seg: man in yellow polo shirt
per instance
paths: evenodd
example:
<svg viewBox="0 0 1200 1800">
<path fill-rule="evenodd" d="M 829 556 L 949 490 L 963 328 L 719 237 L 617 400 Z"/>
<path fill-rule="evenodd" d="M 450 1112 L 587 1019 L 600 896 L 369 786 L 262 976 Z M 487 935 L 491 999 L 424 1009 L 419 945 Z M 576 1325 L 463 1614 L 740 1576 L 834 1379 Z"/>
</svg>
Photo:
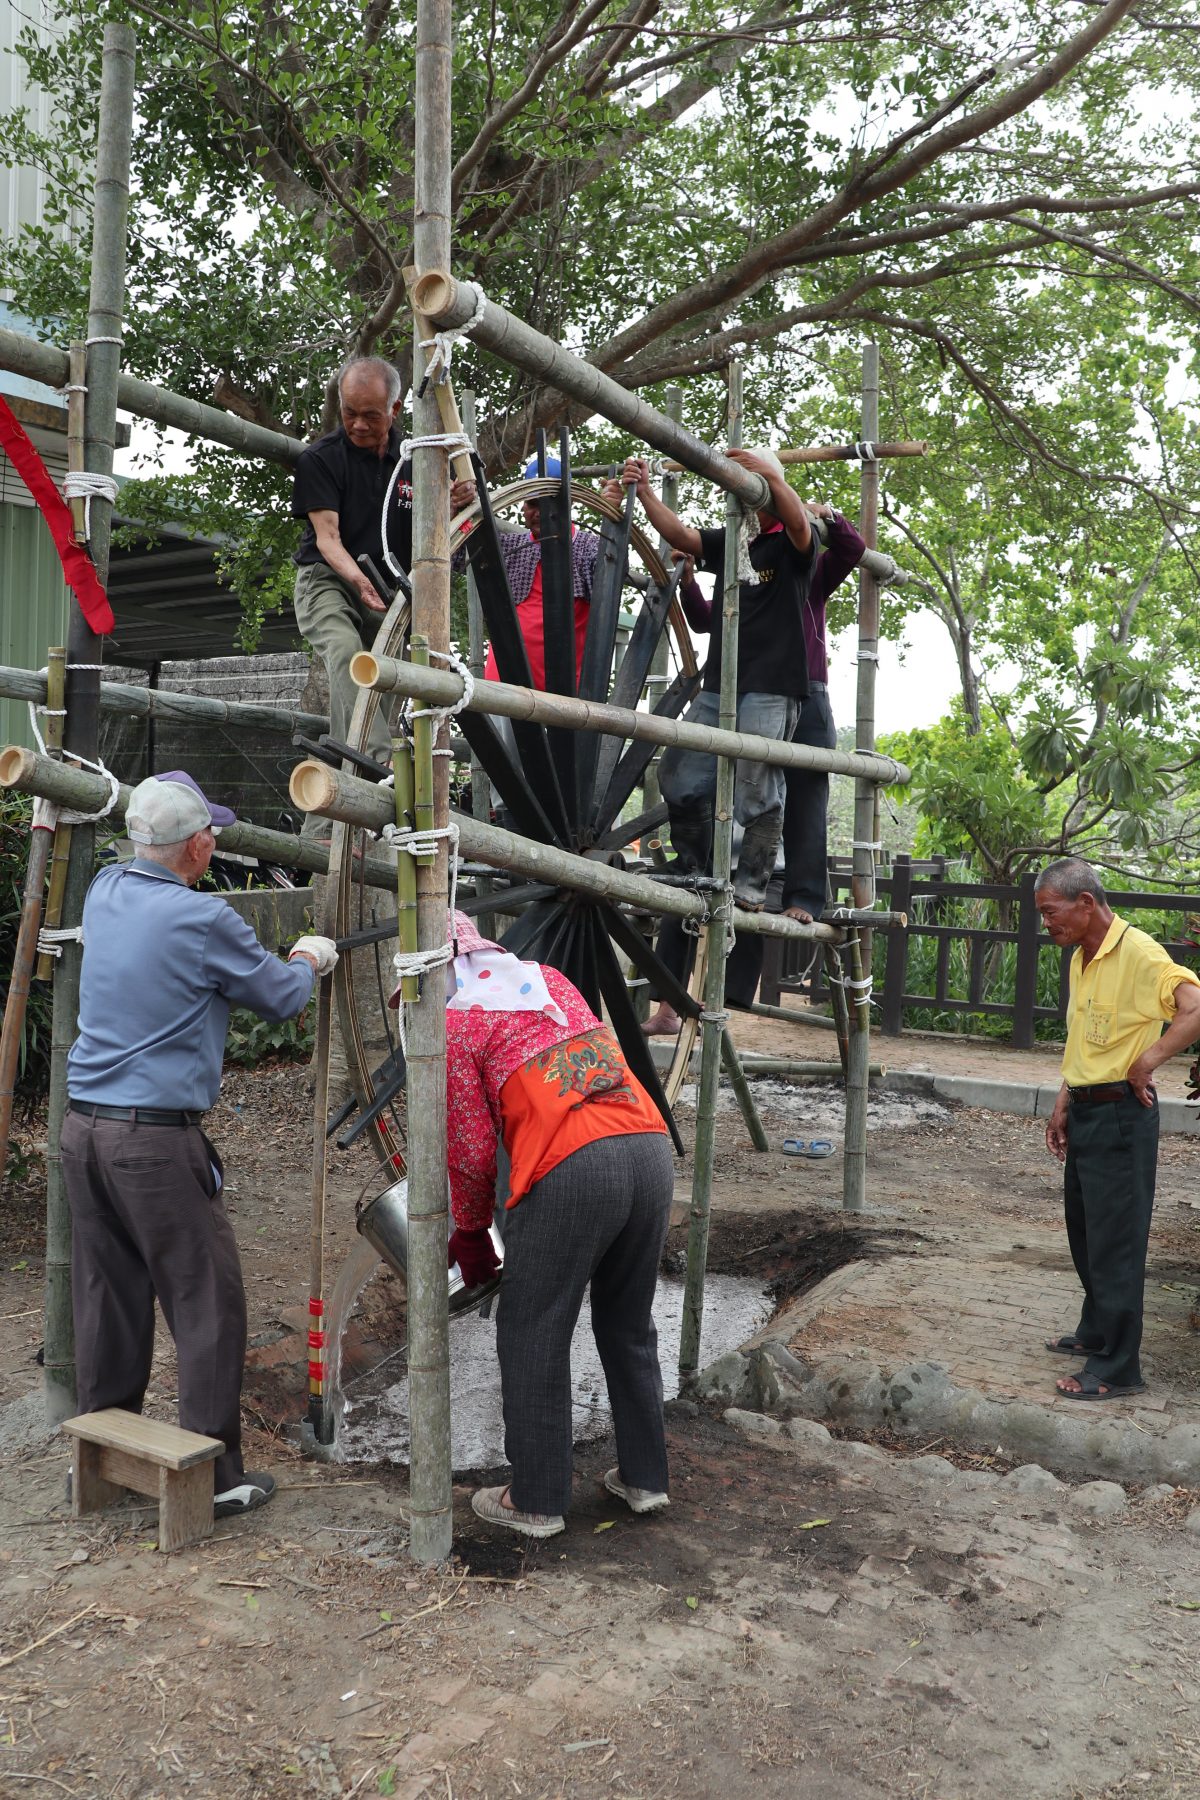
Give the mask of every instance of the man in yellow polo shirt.
<svg viewBox="0 0 1200 1800">
<path fill-rule="evenodd" d="M 1063 1083 L 1045 1133 L 1049 1150 L 1064 1163 L 1065 1220 L 1072 1258 L 1085 1294 L 1077 1330 L 1046 1345 L 1053 1352 L 1086 1358 L 1081 1371 L 1056 1382 L 1059 1392 L 1071 1399 L 1102 1400 L 1143 1392 L 1140 1363 L 1146 1255 L 1155 1187 L 1159 1118 L 1153 1075 L 1159 1065 L 1200 1037 L 1200 983 L 1194 973 L 1173 961 L 1159 943 L 1112 912 L 1094 868 L 1075 857 L 1048 864 L 1037 877 L 1034 897 L 1052 942 L 1077 947 L 1071 961 L 1067 1040 L 1063 1062 Z"/>
</svg>

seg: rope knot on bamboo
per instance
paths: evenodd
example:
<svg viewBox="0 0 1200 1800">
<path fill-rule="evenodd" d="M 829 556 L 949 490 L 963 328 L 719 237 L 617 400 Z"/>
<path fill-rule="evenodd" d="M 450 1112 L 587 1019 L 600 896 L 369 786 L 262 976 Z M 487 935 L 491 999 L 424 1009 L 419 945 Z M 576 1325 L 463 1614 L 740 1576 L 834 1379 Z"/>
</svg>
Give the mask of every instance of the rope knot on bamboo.
<svg viewBox="0 0 1200 1800">
<path fill-rule="evenodd" d="M 401 715 L 406 728 L 411 732 L 412 723 L 419 718 L 429 718 L 435 721 L 433 732 L 435 740 L 443 724 L 470 706 L 475 690 L 475 678 L 466 663 L 452 650 L 443 651 L 430 649 L 429 655 L 447 664 L 463 681 L 463 691 L 455 701 L 443 707 L 415 708 L 411 697 L 405 702 Z M 449 757 L 453 754 L 450 745 L 432 750 L 432 755 Z"/>
<path fill-rule="evenodd" d="M 111 505 L 115 503 L 119 490 L 117 481 L 109 475 L 83 470 L 65 472 L 61 490 L 66 499 L 82 498 L 85 502 L 84 521 L 84 536 L 91 537 L 91 503 L 93 498 L 105 499 Z"/>
<path fill-rule="evenodd" d="M 429 355 L 422 388 L 431 381 L 440 386 L 449 379 L 454 349 L 463 336 L 470 333 L 482 320 L 487 303 L 486 297 L 482 289 L 476 289 L 477 297 L 475 307 L 470 318 L 461 327 L 436 330 L 430 339 L 420 340 L 421 346 Z"/>
<path fill-rule="evenodd" d="M 61 958 L 63 951 L 63 945 L 68 942 L 77 942 L 82 948 L 84 940 L 81 926 L 58 928 L 42 926 L 39 930 L 36 947 L 39 955 Z"/>
</svg>

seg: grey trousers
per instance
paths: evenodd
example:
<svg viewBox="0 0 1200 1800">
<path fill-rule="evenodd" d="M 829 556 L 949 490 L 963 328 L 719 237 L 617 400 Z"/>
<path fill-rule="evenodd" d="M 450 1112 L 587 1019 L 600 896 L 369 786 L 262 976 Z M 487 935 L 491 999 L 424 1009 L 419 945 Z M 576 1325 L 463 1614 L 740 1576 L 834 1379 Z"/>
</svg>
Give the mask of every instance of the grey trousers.
<svg viewBox="0 0 1200 1800">
<path fill-rule="evenodd" d="M 533 1187 L 506 1217 L 504 1272 L 497 1313 L 497 1348 L 501 1374 L 506 1456 L 512 1469 L 511 1500 L 519 1511 L 555 1515 L 568 1510 L 572 1479 L 572 1406 L 570 1342 L 590 1284 L 592 1329 L 605 1374 L 612 1409 L 621 1477 L 629 1485 L 665 1493 L 668 1475 L 656 1330 L 651 1311 L 674 1183 L 673 1149 L 666 1134 L 647 1133 L 606 1138 L 575 1151 Z"/>
<path fill-rule="evenodd" d="M 1158 1105 L 1146 1109 L 1131 1093 L 1121 1100 L 1095 1103 L 1071 1101 L 1068 1112 L 1068 1146 L 1064 1172 L 1065 1221 L 1072 1258 L 1085 1295 L 1075 1338 L 1089 1348 L 1083 1367 L 1105 1385 L 1135 1385 L 1141 1381 L 1140 1360 L 1147 1250 L 1155 1189 L 1159 1128 Z"/>
<path fill-rule="evenodd" d="M 325 663 L 329 683 L 331 736 L 342 742 L 348 742 L 352 714 L 360 691 L 350 677 L 349 666 L 354 654 L 371 647 L 382 614 L 368 619 L 344 584 L 324 562 L 297 567 L 295 580 L 294 603 L 298 628 Z M 372 757 L 390 764 L 391 742 L 381 706 L 376 712 L 365 749 Z"/>
<path fill-rule="evenodd" d="M 72 1217 L 72 1279 L 78 1403 L 82 1413 L 113 1406 L 140 1413 L 152 1366 L 156 1296 L 177 1348 L 179 1421 L 182 1428 L 223 1440 L 226 1452 L 215 1460 L 215 1492 L 220 1493 L 242 1482 L 240 1397 L 247 1331 L 245 1296 L 237 1245 L 212 1172 L 220 1159 L 199 1127 L 144 1126 L 67 1112 L 61 1135 L 62 1168 Z"/>
</svg>

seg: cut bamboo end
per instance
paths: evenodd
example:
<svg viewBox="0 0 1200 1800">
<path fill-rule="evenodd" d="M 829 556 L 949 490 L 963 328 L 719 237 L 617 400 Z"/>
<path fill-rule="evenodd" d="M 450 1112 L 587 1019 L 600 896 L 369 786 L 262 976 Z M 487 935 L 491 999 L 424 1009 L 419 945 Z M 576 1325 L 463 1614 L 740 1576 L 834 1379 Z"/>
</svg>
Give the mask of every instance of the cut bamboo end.
<svg viewBox="0 0 1200 1800">
<path fill-rule="evenodd" d="M 414 282 L 411 289 L 411 296 L 414 309 L 428 317 L 436 317 L 446 311 L 452 304 L 456 295 L 458 284 L 450 275 L 437 271 L 427 271 Z"/>
<path fill-rule="evenodd" d="M 293 769 L 289 781 L 289 794 L 294 803 L 305 812 L 322 813 L 331 802 L 336 792 L 336 785 L 332 778 L 332 773 L 326 765 L 313 759 L 301 762 Z M 0 769 L 4 759 L 0 756 Z"/>
<path fill-rule="evenodd" d="M 373 688 L 379 678 L 380 668 L 379 660 L 370 652 L 362 651 L 352 656 L 350 664 L 350 674 L 353 681 L 362 688 Z"/>
<path fill-rule="evenodd" d="M 18 786 L 29 776 L 35 763 L 34 754 L 19 746 L 11 745 L 0 751 L 0 785 L 7 788 Z"/>
</svg>

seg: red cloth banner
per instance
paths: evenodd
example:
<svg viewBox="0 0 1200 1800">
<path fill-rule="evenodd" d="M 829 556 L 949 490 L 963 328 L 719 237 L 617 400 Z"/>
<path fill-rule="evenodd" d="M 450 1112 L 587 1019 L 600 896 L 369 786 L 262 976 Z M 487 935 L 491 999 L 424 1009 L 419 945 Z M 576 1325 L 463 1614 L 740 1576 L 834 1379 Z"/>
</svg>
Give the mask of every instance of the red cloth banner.
<svg viewBox="0 0 1200 1800">
<path fill-rule="evenodd" d="M 65 576 L 92 631 L 100 635 L 111 634 L 115 624 L 113 612 L 89 554 L 74 539 L 71 513 L 36 448 L 4 399 L 0 395 L 0 444 L 40 510 L 51 533 Z"/>
</svg>

